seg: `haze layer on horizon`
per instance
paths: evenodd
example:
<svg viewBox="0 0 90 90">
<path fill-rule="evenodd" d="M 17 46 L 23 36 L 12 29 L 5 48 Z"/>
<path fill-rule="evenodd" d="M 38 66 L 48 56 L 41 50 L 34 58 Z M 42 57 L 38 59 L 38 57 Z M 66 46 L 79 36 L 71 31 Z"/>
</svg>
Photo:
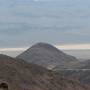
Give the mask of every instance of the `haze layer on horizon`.
<svg viewBox="0 0 90 90">
<path fill-rule="evenodd" d="M 61 50 L 66 53 L 74 56 L 80 59 L 90 59 L 90 54 L 89 56 L 90 52 L 90 44 L 67 44 L 63 45 L 54 45 L 57 49 Z M 5 54 L 10 56 L 15 57 L 29 48 L 31 47 L 19 47 L 17 48 L 0 48 L 0 54 Z"/>
</svg>

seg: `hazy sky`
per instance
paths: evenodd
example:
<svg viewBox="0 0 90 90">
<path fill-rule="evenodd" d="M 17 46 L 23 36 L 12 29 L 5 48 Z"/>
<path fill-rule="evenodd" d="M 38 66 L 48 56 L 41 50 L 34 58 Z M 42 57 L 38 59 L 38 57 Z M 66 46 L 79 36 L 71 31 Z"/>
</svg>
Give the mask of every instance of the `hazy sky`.
<svg viewBox="0 0 90 90">
<path fill-rule="evenodd" d="M 68 44 L 72 45 L 73 44 L 77 44 L 81 45 L 82 44 L 87 44 L 87 46 L 90 42 L 90 0 L 33 0 L 0 0 L 0 48 L 17 48 L 28 47 L 37 42 L 45 42 L 53 44 L 53 45 Z"/>
</svg>

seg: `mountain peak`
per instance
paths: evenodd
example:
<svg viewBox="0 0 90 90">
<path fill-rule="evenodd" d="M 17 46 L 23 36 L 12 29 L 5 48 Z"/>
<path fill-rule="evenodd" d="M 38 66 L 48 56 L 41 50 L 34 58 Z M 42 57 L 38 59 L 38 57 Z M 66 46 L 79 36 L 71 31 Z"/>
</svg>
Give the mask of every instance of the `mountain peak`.
<svg viewBox="0 0 90 90">
<path fill-rule="evenodd" d="M 61 51 L 57 49 L 57 48 L 50 44 L 42 42 L 40 42 L 35 44 L 29 49 L 36 48 L 41 48 L 39 49 L 44 48 L 50 50 L 54 50 Z"/>
<path fill-rule="evenodd" d="M 39 42 L 34 45 L 42 45 L 40 46 L 45 45 L 50 45 L 50 44 L 42 42 Z"/>
<path fill-rule="evenodd" d="M 43 43 L 39 42 L 41 43 L 37 43 L 27 50 L 18 56 L 16 57 L 22 59 L 23 59 L 29 62 L 40 65 L 49 69 L 55 68 L 57 65 L 61 65 L 59 66 L 64 67 L 65 62 L 67 64 L 72 61 L 76 61 L 78 60 L 74 57 L 66 54 L 55 47 L 47 43 Z"/>
</svg>

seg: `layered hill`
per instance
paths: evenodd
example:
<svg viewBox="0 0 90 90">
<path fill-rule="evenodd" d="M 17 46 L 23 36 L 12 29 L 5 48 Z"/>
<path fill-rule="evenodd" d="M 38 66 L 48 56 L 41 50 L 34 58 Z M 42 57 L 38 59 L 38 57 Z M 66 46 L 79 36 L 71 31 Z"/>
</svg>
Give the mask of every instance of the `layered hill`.
<svg viewBox="0 0 90 90">
<path fill-rule="evenodd" d="M 61 73 L 62 72 L 65 77 L 68 76 L 66 77 L 74 78 L 78 78 L 79 79 L 81 83 L 85 84 L 89 84 L 90 86 L 90 60 L 85 60 L 87 61 L 82 61 L 78 63 L 74 66 L 73 65 L 73 69 L 64 69 L 62 70 L 54 68 L 53 70 L 54 70 Z"/>
<path fill-rule="evenodd" d="M 46 69 L 40 66 L 34 65 L 36 64 L 31 64 L 19 59 L 15 59 L 4 55 L 0 55 L 0 90 L 2 86 L 3 88 L 4 86 L 4 89 L 2 90 L 6 90 L 5 88 L 7 88 L 4 84 L 6 84 L 8 86 L 8 89 L 7 90 L 89 90 L 86 86 L 82 86 L 78 81 L 65 78 L 60 74 Z"/>
<path fill-rule="evenodd" d="M 70 68 L 74 64 L 79 61 L 74 57 L 66 54 L 59 50 L 55 47 L 49 44 L 45 43 L 38 43 L 34 45 L 30 48 L 18 56 L 16 57 L 22 59 L 23 59 L 29 62 L 40 65 L 49 69 L 54 69 L 52 68 L 59 67 L 60 69 L 63 68 Z"/>
</svg>

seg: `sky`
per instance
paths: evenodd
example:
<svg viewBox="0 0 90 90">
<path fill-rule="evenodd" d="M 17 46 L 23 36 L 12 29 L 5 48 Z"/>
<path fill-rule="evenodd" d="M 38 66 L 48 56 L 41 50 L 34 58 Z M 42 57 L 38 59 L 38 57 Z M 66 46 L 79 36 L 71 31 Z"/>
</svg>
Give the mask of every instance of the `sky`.
<svg viewBox="0 0 90 90">
<path fill-rule="evenodd" d="M 90 0 L 0 0 L 0 51 L 12 53 L 14 51 L 15 53 L 18 49 L 21 51 L 22 51 L 34 44 L 38 42 L 44 42 L 52 44 L 56 46 L 61 49 L 67 50 L 78 49 L 90 49 L 90 7 Z"/>
</svg>

